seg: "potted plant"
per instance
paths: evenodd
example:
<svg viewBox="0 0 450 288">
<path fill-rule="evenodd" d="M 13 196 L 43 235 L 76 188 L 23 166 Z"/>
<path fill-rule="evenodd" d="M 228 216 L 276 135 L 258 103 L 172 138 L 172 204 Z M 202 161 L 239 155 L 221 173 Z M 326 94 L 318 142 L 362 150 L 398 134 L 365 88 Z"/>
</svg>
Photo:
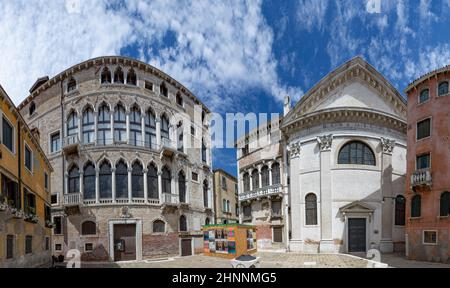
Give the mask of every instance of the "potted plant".
<svg viewBox="0 0 450 288">
<path fill-rule="evenodd" d="M 0 200 L 0 211 L 6 211 L 9 207 L 7 202 L 7 198 L 3 197 L 1 197 Z"/>
<path fill-rule="evenodd" d="M 11 208 L 11 205 L 10 207 L 10 211 L 13 217 L 14 218 L 19 219 L 23 219 L 25 215 L 24 216 L 24 212 L 20 209 L 16 208 Z"/>
<path fill-rule="evenodd" d="M 39 219 L 36 214 L 36 209 L 33 207 L 27 207 L 25 215 L 25 221 L 33 223 L 38 223 Z"/>
<path fill-rule="evenodd" d="M 46 220 L 45 222 L 45 226 L 48 228 L 54 228 L 55 224 L 50 221 L 51 220 Z"/>
</svg>

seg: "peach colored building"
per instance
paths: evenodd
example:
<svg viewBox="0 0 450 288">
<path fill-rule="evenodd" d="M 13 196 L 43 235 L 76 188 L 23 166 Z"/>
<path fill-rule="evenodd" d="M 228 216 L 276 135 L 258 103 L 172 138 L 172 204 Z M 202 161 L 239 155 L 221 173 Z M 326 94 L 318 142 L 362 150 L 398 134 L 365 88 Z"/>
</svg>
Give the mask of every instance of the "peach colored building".
<svg viewBox="0 0 450 288">
<path fill-rule="evenodd" d="M 450 180 L 449 176 L 450 162 L 450 95 L 449 91 L 450 79 L 450 65 L 446 67 L 433 71 L 419 78 L 409 85 L 405 91 L 408 98 L 408 141 L 407 171 L 410 182 L 406 189 L 406 218 L 407 256 L 412 259 L 440 262 L 450 262 Z"/>
</svg>

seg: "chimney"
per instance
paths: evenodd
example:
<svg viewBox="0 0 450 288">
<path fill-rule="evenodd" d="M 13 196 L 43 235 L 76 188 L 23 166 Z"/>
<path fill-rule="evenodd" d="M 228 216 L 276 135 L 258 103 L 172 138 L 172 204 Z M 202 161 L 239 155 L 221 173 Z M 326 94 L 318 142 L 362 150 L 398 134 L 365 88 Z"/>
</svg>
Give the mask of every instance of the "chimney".
<svg viewBox="0 0 450 288">
<path fill-rule="evenodd" d="M 284 107 L 284 117 L 290 112 L 291 108 L 291 98 L 290 96 L 286 96 L 285 98 Z"/>
</svg>

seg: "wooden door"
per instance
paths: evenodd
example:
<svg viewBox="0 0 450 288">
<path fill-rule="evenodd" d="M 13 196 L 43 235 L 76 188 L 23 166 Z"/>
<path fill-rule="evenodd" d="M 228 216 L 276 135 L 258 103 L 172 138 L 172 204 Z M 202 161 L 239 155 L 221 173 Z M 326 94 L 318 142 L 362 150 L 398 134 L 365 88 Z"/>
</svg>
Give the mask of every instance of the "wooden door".
<svg viewBox="0 0 450 288">
<path fill-rule="evenodd" d="M 355 252 L 366 252 L 366 218 L 348 218 L 348 249 L 350 253 Z"/>
<path fill-rule="evenodd" d="M 283 241 L 283 228 L 281 227 L 274 227 L 273 230 L 273 242 L 276 243 L 282 243 Z"/>
<path fill-rule="evenodd" d="M 123 224 L 114 225 L 114 261 L 132 261 L 137 259 L 136 254 L 137 256 L 136 247 L 136 224 L 127 225 Z"/>
<path fill-rule="evenodd" d="M 192 256 L 192 239 L 182 239 L 181 242 L 181 256 Z"/>
</svg>

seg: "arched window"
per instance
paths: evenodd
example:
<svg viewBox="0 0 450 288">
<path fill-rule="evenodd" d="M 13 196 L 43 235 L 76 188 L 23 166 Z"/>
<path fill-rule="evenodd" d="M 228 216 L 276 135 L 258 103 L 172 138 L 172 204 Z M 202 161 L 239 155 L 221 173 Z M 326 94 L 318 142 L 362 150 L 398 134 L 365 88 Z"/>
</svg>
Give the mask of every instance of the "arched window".
<svg viewBox="0 0 450 288">
<path fill-rule="evenodd" d="M 222 208 L 223 212 L 228 212 L 227 207 L 227 203 L 226 199 L 223 199 L 223 204 Z"/>
<path fill-rule="evenodd" d="M 114 138 L 115 142 L 125 142 L 126 140 L 126 112 L 124 107 L 120 104 L 116 107 L 114 114 Z"/>
<path fill-rule="evenodd" d="M 94 142 L 95 130 L 94 114 L 93 109 L 89 107 L 84 111 L 83 116 L 82 128 L 83 136 L 83 143 L 85 144 L 92 143 Z"/>
<path fill-rule="evenodd" d="M 278 163 L 274 163 L 272 166 L 272 185 L 276 185 L 281 184 L 281 178 L 280 174 L 281 174 L 280 168 L 280 164 Z"/>
<path fill-rule="evenodd" d="M 205 220 L 205 225 L 210 225 L 210 219 L 208 216 Z"/>
<path fill-rule="evenodd" d="M 68 193 L 71 194 L 76 193 L 80 193 L 80 175 L 78 166 L 74 165 L 69 171 L 68 178 Z"/>
<path fill-rule="evenodd" d="M 31 102 L 29 108 L 29 115 L 31 116 L 35 113 L 36 109 L 36 105 L 35 102 Z"/>
<path fill-rule="evenodd" d="M 134 69 L 131 68 L 128 72 L 127 75 L 127 84 L 135 86 L 137 85 L 137 77 L 135 72 Z"/>
<path fill-rule="evenodd" d="M 135 198 L 144 198 L 144 184 L 143 182 L 144 178 L 143 169 L 142 165 L 139 162 L 135 162 L 132 167 L 132 196 Z"/>
<path fill-rule="evenodd" d="M 117 163 L 116 168 L 115 179 L 116 177 L 116 197 L 119 199 L 128 199 L 128 170 L 127 166 L 123 160 L 122 160 Z"/>
<path fill-rule="evenodd" d="M 101 84 L 106 84 L 111 83 L 111 74 L 110 70 L 106 67 L 102 70 L 101 77 Z"/>
<path fill-rule="evenodd" d="M 82 223 L 82 227 L 81 231 L 83 236 L 91 235 L 95 235 L 97 234 L 96 223 L 91 221 L 86 221 Z"/>
<path fill-rule="evenodd" d="M 440 215 L 441 217 L 445 217 L 450 216 L 450 192 L 445 192 L 441 194 L 440 203 Z"/>
<path fill-rule="evenodd" d="M 76 80 L 72 77 L 69 81 L 67 85 L 67 91 L 68 93 L 73 91 L 76 90 L 76 86 L 77 86 Z"/>
<path fill-rule="evenodd" d="M 262 183 L 262 187 L 266 187 L 270 185 L 270 181 L 269 170 L 268 166 L 263 166 L 261 170 Z"/>
<path fill-rule="evenodd" d="M 156 143 L 157 145 L 156 136 L 156 118 L 154 113 L 150 110 L 146 112 L 145 121 L 145 146 L 151 149 L 156 149 Z"/>
<path fill-rule="evenodd" d="M 124 84 L 124 73 L 121 67 L 117 67 L 114 73 L 114 83 L 117 83 Z"/>
<path fill-rule="evenodd" d="M 110 111 L 109 107 L 105 104 L 104 104 L 99 108 L 98 119 L 98 128 L 97 143 L 98 145 L 102 145 L 111 144 L 112 140 L 111 133 L 111 124 Z"/>
<path fill-rule="evenodd" d="M 445 81 L 446 82 L 441 82 L 438 87 L 438 96 L 443 96 L 448 94 L 449 92 L 449 83 Z"/>
<path fill-rule="evenodd" d="M 187 232 L 187 221 L 185 216 L 183 215 L 182 215 L 179 220 L 179 228 L 180 226 L 179 231 L 182 232 Z"/>
<path fill-rule="evenodd" d="M 259 173 L 257 169 L 254 169 L 252 173 L 252 189 L 254 190 L 259 189 Z"/>
<path fill-rule="evenodd" d="M 165 233 L 165 223 L 161 220 L 155 220 L 153 223 L 153 233 Z"/>
<path fill-rule="evenodd" d="M 375 166 L 375 158 L 374 154 L 372 150 L 369 146 L 362 142 L 354 141 L 347 144 L 340 150 L 339 155 L 338 164 L 347 164 L 362 165 Z"/>
<path fill-rule="evenodd" d="M 76 113 L 77 112 L 72 112 L 69 116 L 67 122 L 67 136 L 71 137 L 72 136 L 77 136 L 79 131 L 78 130 L 78 117 Z M 71 143 L 69 144 L 73 144 L 75 143 Z"/>
<path fill-rule="evenodd" d="M 203 163 L 207 163 L 207 148 L 204 140 L 202 140 L 202 161 Z"/>
<path fill-rule="evenodd" d="M 161 119 L 161 133 L 162 143 L 164 144 L 168 144 L 170 143 L 169 130 L 169 121 L 165 114 L 163 115 Z"/>
<path fill-rule="evenodd" d="M 177 145 L 178 145 L 177 148 L 178 151 L 184 153 L 184 137 L 183 124 L 184 123 L 180 122 L 177 127 L 178 142 Z"/>
<path fill-rule="evenodd" d="M 169 168 L 165 167 L 162 170 L 162 192 L 166 194 L 171 194 L 171 171 Z"/>
<path fill-rule="evenodd" d="M 99 178 L 100 198 L 103 199 L 112 199 L 112 171 L 111 166 L 109 162 L 105 160 L 100 166 Z"/>
<path fill-rule="evenodd" d="M 309 193 L 305 198 L 305 211 L 306 221 L 306 225 L 317 225 L 318 223 L 317 210 L 317 198 L 315 194 Z"/>
<path fill-rule="evenodd" d="M 178 92 L 176 96 L 176 102 L 179 106 L 183 106 L 183 99 L 180 93 Z"/>
<path fill-rule="evenodd" d="M 421 217 L 421 197 L 420 195 L 416 195 L 412 198 L 411 203 L 411 216 L 412 218 L 416 218 Z"/>
<path fill-rule="evenodd" d="M 429 100 L 429 89 L 425 89 L 421 91 L 419 99 L 419 103 L 423 103 Z"/>
<path fill-rule="evenodd" d="M 186 203 L 186 178 L 183 172 L 181 170 L 178 176 L 178 180 L 179 196 L 180 203 Z"/>
<path fill-rule="evenodd" d="M 168 97 L 168 90 L 164 82 L 160 85 L 160 94 L 166 97 Z"/>
<path fill-rule="evenodd" d="M 151 164 L 148 167 L 148 171 L 147 175 L 148 181 L 147 180 L 148 190 L 148 198 L 151 199 L 159 199 L 158 182 L 158 171 L 155 165 Z"/>
<path fill-rule="evenodd" d="M 405 226 L 406 201 L 404 197 L 400 195 L 395 198 L 395 225 L 400 226 Z"/>
<path fill-rule="evenodd" d="M 91 200 L 96 198 L 96 193 L 95 189 L 96 185 L 95 184 L 96 178 L 96 174 L 95 167 L 92 163 L 88 163 L 84 168 L 83 181 L 83 187 L 84 191 L 83 198 L 87 200 Z"/>
<path fill-rule="evenodd" d="M 131 109 L 130 118 L 130 144 L 136 146 L 141 146 L 142 140 L 142 133 L 141 114 L 140 109 L 135 106 Z"/>
<path fill-rule="evenodd" d="M 207 181 L 206 179 L 203 183 L 203 194 L 204 206 L 205 208 L 209 207 L 209 186 Z"/>
<path fill-rule="evenodd" d="M 244 188 L 244 192 L 249 192 L 250 190 L 250 178 L 249 173 L 245 173 L 243 176 Z"/>
</svg>

